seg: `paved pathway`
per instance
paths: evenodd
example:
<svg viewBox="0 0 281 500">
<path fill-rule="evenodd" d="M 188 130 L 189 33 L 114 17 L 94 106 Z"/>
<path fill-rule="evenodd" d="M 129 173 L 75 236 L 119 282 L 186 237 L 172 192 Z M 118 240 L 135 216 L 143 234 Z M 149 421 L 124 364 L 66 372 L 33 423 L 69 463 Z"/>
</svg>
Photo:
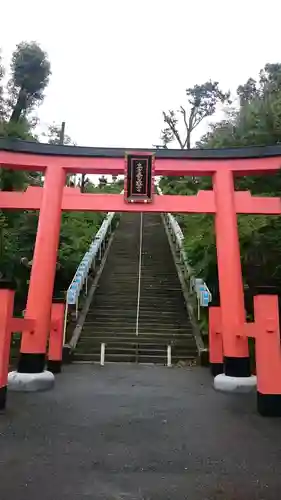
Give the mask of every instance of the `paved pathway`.
<svg viewBox="0 0 281 500">
<path fill-rule="evenodd" d="M 278 500 L 281 495 L 281 419 L 265 419 L 256 415 L 255 395 L 233 396 L 215 393 L 211 386 L 211 378 L 206 368 L 172 368 L 145 366 L 108 365 L 103 368 L 89 365 L 76 365 L 65 368 L 64 374 L 59 375 L 54 391 L 38 394 L 9 394 L 7 412 L 0 416 L 0 500 L 78 500 L 83 499 L 100 500 Z"/>
</svg>

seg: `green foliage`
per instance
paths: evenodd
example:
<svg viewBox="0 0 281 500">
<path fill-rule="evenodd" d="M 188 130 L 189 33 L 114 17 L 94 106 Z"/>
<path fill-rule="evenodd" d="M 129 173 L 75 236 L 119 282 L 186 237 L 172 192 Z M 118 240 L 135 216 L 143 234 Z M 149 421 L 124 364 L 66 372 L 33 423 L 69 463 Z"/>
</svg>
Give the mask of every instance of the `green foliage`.
<svg viewBox="0 0 281 500">
<path fill-rule="evenodd" d="M 2 81 L 5 74 L 5 70 L 2 62 L 2 58 L 1 51 L 0 52 L 0 125 L 3 118 L 4 118 L 5 108 L 4 90 Z"/>
<path fill-rule="evenodd" d="M 57 288 L 67 288 L 71 280 L 74 275 L 79 264 L 87 250 L 104 217 L 104 213 L 86 212 L 64 212 L 62 216 L 61 232 L 59 254 L 58 259 L 61 266 L 57 273 L 58 283 Z"/>
<path fill-rule="evenodd" d="M 21 265 L 21 259 L 25 257 L 27 261 L 32 261 L 37 229 L 39 212 L 35 211 L 26 211 L 22 212 L 14 212 L 13 217 L 9 218 L 6 213 L 0 212 L 0 224 L 1 228 L 0 249 L 0 272 L 2 276 L 16 279 L 17 283 L 17 304 L 24 305 L 28 287 L 29 275 L 30 271 Z M 87 250 L 105 215 L 104 213 L 88 212 L 63 212 L 61 224 L 60 243 L 58 257 L 59 266 L 56 274 L 55 291 L 54 293 L 59 295 L 68 288 L 70 282 L 80 262 Z M 88 183 L 88 192 L 112 192 L 120 192 L 120 186 L 116 185 L 108 185 L 102 188 L 93 185 Z"/>
<path fill-rule="evenodd" d="M 2 247 L 0 253 L 0 274 L 5 277 L 12 278 L 16 281 L 17 285 L 16 303 L 24 304 L 27 291 L 29 276 L 29 270 L 21 265 L 21 258 L 27 255 L 32 259 L 32 252 L 34 247 L 38 218 L 37 212 L 28 211 L 20 212 L 13 211 L 11 214 L 2 215 L 1 236 Z"/>
<path fill-rule="evenodd" d="M 48 60 L 47 55 L 40 47 L 37 43 L 33 42 L 29 43 L 25 42 L 20 42 L 13 53 L 11 64 L 11 78 L 8 86 L 10 95 L 10 99 L 9 103 L 12 109 L 10 121 L 17 122 L 20 118 L 28 113 L 43 100 L 44 95 L 43 93 L 49 81 L 50 72 L 50 64 Z"/>
<path fill-rule="evenodd" d="M 229 108 L 222 121 L 210 125 L 208 132 L 197 142 L 197 147 L 206 148 L 214 148 L 279 144 L 281 140 L 281 64 L 268 64 L 260 71 L 258 81 L 251 78 L 237 89 L 240 104 L 238 109 Z M 252 302 L 248 299 L 248 295 L 252 295 L 253 288 L 258 285 L 280 286 L 281 280 L 281 226 L 280 217 L 268 216 L 240 215 L 238 219 L 243 276 L 246 291 L 246 303 L 249 314 L 252 309 Z M 199 276 L 203 277 L 216 295 L 218 289 L 217 262 L 213 220 L 210 215 L 179 215 L 178 219 L 185 236 L 185 246 L 190 263 L 195 269 Z M 249 176 L 236 179 L 236 190 L 249 190 L 253 195 L 268 196 L 280 196 L 281 188 L 281 171 L 273 175 Z M 200 189 L 209 189 L 211 184 L 210 179 L 202 178 L 198 179 L 181 177 L 179 178 L 162 178 L 160 185 L 164 192 L 184 194 L 194 194 Z"/>
<path fill-rule="evenodd" d="M 240 101 L 241 106 L 247 103 L 250 103 L 257 99 L 262 100 L 272 96 L 275 92 L 279 92 L 281 87 L 281 63 L 269 63 L 259 72 L 259 79 L 257 82 L 254 78 L 249 78 L 245 84 L 238 87 L 237 91 Z"/>
<path fill-rule="evenodd" d="M 70 136 L 64 133 L 64 128 L 65 124 L 59 125 L 54 123 L 50 125 L 49 125 L 47 134 L 42 134 L 48 139 L 48 143 L 51 144 L 58 144 L 62 143 L 65 145 L 75 145 Z M 63 131 L 62 129 L 63 126 Z"/>
<path fill-rule="evenodd" d="M 56 287 L 56 292 L 60 290 L 66 290 L 79 264 L 82 259 L 102 222 L 106 213 L 98 212 L 63 212 L 62 217 L 60 243 L 58 260 L 61 265 L 57 272 Z M 120 186 L 113 184 L 97 187 L 90 182 L 87 182 L 86 192 L 91 193 L 99 192 L 112 193 L 120 193 Z"/>
</svg>

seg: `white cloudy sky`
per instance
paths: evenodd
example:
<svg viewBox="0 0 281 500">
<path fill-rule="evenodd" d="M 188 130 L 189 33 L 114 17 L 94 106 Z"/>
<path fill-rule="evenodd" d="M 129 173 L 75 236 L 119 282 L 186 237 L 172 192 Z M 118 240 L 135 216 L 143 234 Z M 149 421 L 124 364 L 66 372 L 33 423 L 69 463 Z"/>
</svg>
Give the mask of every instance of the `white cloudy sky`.
<svg viewBox="0 0 281 500">
<path fill-rule="evenodd" d="M 269 0 L 260 3 L 255 0 L 191 0 L 80 0 L 72 3 L 68 0 L 14 0 L 1 4 L 1 22 L 0 43 L 7 66 L 11 54 L 17 43 L 23 40 L 39 42 L 48 53 L 52 68 L 52 75 L 45 101 L 39 111 L 42 127 L 48 123 L 66 121 L 67 131 L 79 145 L 105 146 L 150 147 L 154 143 L 159 143 L 159 134 L 162 124 L 161 110 L 185 104 L 185 88 L 212 78 L 218 80 L 223 88 L 233 90 L 250 76 L 255 76 L 266 62 L 281 62 L 280 25 L 281 3 L 277 0 Z"/>
</svg>

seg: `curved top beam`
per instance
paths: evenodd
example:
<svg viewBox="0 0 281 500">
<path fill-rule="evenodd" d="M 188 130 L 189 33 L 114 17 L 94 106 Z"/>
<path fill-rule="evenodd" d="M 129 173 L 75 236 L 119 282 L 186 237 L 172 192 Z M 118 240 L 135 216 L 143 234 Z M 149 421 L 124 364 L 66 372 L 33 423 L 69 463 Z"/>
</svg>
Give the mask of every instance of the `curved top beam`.
<svg viewBox="0 0 281 500">
<path fill-rule="evenodd" d="M 56 145 L 25 141 L 13 139 L 0 138 L 0 150 L 5 151 L 19 153 L 24 153 L 48 156 L 53 156 L 91 158 L 124 158 L 126 153 L 142 152 L 146 153 L 150 152 L 155 153 L 156 157 L 162 160 L 181 159 L 206 160 L 246 159 L 262 158 L 277 157 L 281 156 L 281 145 L 265 146 L 254 146 L 242 148 L 203 149 L 180 150 L 178 149 L 162 149 L 126 148 L 105 148 L 95 147 L 73 146 Z"/>
</svg>

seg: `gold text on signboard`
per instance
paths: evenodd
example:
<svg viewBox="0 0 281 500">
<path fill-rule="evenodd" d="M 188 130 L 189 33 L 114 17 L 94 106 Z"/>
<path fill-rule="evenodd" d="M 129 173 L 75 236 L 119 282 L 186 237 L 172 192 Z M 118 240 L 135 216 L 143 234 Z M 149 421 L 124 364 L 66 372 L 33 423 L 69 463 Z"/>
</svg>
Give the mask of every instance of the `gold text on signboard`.
<svg viewBox="0 0 281 500">
<path fill-rule="evenodd" d="M 141 163 L 139 163 L 141 162 L 137 163 L 136 176 L 136 188 L 137 192 L 141 192 L 143 187 L 143 167 Z"/>
</svg>

